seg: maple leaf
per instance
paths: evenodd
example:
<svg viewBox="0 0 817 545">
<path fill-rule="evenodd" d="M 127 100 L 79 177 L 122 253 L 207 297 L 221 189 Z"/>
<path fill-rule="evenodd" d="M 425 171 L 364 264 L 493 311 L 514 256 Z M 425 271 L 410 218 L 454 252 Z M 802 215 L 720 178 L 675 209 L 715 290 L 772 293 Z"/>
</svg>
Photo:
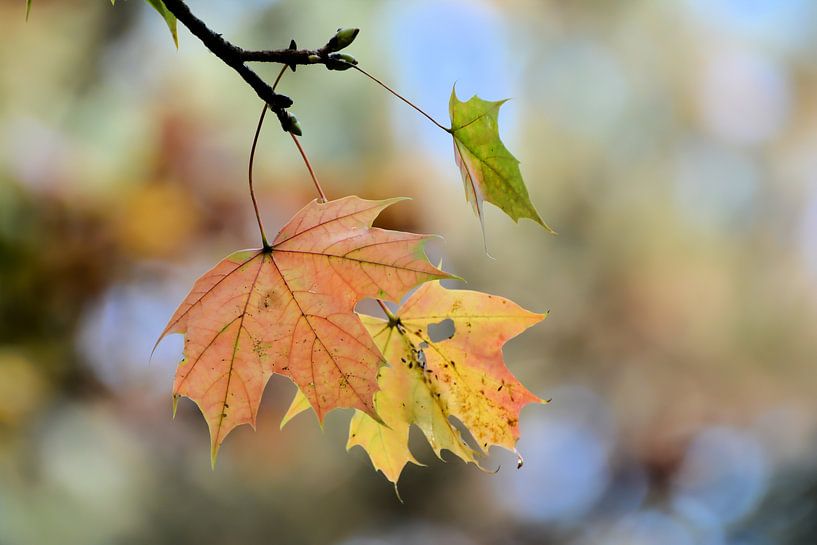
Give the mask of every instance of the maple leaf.
<svg viewBox="0 0 817 545">
<path fill-rule="evenodd" d="M 377 297 L 397 301 L 417 283 L 450 276 L 428 263 L 422 248 L 429 236 L 372 228 L 371 223 L 384 208 L 402 199 L 371 201 L 352 196 L 325 203 L 313 201 L 297 213 L 279 233 L 270 248 L 239 251 L 232 254 L 198 279 L 167 325 L 157 343 L 169 333 L 185 333 L 184 358 L 177 370 L 173 388 L 174 408 L 180 395 L 192 399 L 199 407 L 209 425 L 213 464 L 220 444 L 234 427 L 247 423 L 254 426 L 262 392 L 272 372 L 289 377 L 303 391 L 322 422 L 326 412 L 338 407 L 353 407 L 375 416 L 372 397 L 377 388 L 377 372 L 384 359 L 354 311 L 355 304 L 365 297 Z"/>
<path fill-rule="evenodd" d="M 165 21 L 171 34 L 171 36 L 177 49 L 178 49 L 178 42 L 177 21 L 175 15 L 169 11 L 162 0 L 146 0 L 162 17 Z"/>
<path fill-rule="evenodd" d="M 388 361 L 390 366 L 381 368 L 379 378 L 380 389 L 374 399 L 380 422 L 357 410 L 351 421 L 347 449 L 359 445 L 366 450 L 375 468 L 382 471 L 388 480 L 396 484 L 405 465 L 409 462 L 419 464 L 408 448 L 409 428 L 413 424 L 420 428 L 439 458 L 445 448 L 463 460 L 479 465 L 478 458 L 494 445 L 514 451 L 519 435 L 518 420 L 522 406 L 543 401 L 525 388 L 506 368 L 502 355 L 502 347 L 506 341 L 543 319 L 545 315 L 529 312 L 507 299 L 474 291 L 444 289 L 438 282 L 430 282 L 420 287 L 395 314 L 395 319 L 387 321 L 369 316 L 360 317 Z M 452 337 L 434 342 L 428 334 L 429 326 L 451 318 L 455 329 Z M 308 407 L 301 393 L 297 393 L 282 425 Z M 476 450 L 469 446 L 451 420 L 451 415 L 460 420 L 478 443 Z"/>
<path fill-rule="evenodd" d="M 175 16 L 167 8 L 162 0 L 146 0 L 162 17 L 164 19 L 176 47 L 178 50 L 178 43 L 177 20 Z M 26 18 L 28 18 L 28 14 L 30 10 L 31 0 L 27 0 L 27 7 Z M 116 0 L 111 0 L 111 4 L 115 6 Z"/>
<path fill-rule="evenodd" d="M 521 218 L 530 218 L 551 233 L 555 233 L 541 218 L 530 199 L 519 168 L 519 162 L 504 145 L 500 139 L 498 127 L 499 108 L 507 101 L 485 101 L 475 95 L 465 103 L 457 99 L 455 87 L 450 98 L 449 110 L 456 162 L 461 172 L 466 196 L 479 220 L 484 232 L 483 200 L 487 200 L 500 208 L 516 222 Z"/>
<path fill-rule="evenodd" d="M 287 411 L 281 421 L 279 427 L 281 430 L 297 415 L 310 409 L 311 407 L 309 401 L 300 389 L 297 389 L 294 397 Z"/>
</svg>

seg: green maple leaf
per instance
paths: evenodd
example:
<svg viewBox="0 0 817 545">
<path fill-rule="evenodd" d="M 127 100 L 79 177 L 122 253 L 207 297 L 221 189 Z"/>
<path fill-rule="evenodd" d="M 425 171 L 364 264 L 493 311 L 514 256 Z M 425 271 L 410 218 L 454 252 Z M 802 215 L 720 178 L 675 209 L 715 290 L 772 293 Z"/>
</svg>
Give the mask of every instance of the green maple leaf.
<svg viewBox="0 0 817 545">
<path fill-rule="evenodd" d="M 175 16 L 167 9 L 162 0 L 146 0 L 164 19 L 171 33 L 172 38 L 177 48 L 178 48 L 177 21 Z M 27 15 L 30 9 L 31 0 L 28 0 Z M 111 0 L 111 4 L 115 5 L 116 0 Z"/>
<path fill-rule="evenodd" d="M 148 3 L 163 17 L 171 33 L 175 45 L 178 49 L 177 21 L 175 16 L 169 11 L 161 0 L 147 0 Z"/>
<path fill-rule="evenodd" d="M 170 34 L 173 38 L 173 42 L 178 50 L 179 45 L 179 35 L 176 29 L 176 16 L 169 11 L 162 0 L 147 0 L 147 3 L 151 5 L 162 17 L 167 24 L 167 28 L 170 29 Z M 116 0 L 111 0 L 111 5 L 116 6 Z M 29 0 L 29 7 L 31 4 L 31 0 Z M 29 17 L 27 13 L 25 17 Z"/>
<path fill-rule="evenodd" d="M 550 232 L 555 233 L 541 218 L 531 201 L 519 168 L 519 162 L 504 145 L 499 137 L 498 122 L 499 109 L 507 100 L 485 101 L 475 95 L 466 102 L 459 101 L 453 88 L 450 100 L 451 133 L 454 141 L 455 159 L 462 175 L 466 197 L 471 204 L 481 223 L 484 235 L 483 201 L 487 200 L 500 208 L 517 223 L 521 217 L 531 219 Z"/>
</svg>

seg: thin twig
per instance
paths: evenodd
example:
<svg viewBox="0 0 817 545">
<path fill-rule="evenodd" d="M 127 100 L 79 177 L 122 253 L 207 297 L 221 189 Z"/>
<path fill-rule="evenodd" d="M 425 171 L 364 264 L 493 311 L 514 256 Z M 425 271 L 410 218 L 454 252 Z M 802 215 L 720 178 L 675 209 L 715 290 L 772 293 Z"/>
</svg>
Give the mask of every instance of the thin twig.
<svg viewBox="0 0 817 545">
<path fill-rule="evenodd" d="M 227 41 L 220 35 L 209 29 L 204 22 L 197 18 L 190 10 L 183 0 L 164 0 L 165 7 L 200 40 L 209 50 L 237 72 L 256 92 L 260 98 L 274 110 L 282 110 L 292 105 L 292 100 L 284 95 L 279 95 L 253 71 L 245 65 L 242 59 L 243 50 Z"/>
<path fill-rule="evenodd" d="M 363 69 L 356 65 L 351 65 L 352 68 L 363 74 L 375 82 L 420 113 L 424 116 L 439 128 L 446 132 L 450 133 L 452 130 L 444 126 L 423 110 L 412 102 L 400 94 L 380 80 Z"/>
<path fill-rule="evenodd" d="M 293 42 L 293 47 L 287 49 L 252 51 L 245 50 L 231 43 L 213 31 L 202 21 L 195 16 L 183 0 L 163 0 L 166 8 L 201 41 L 209 50 L 237 72 L 255 91 L 258 96 L 273 110 L 285 131 L 293 132 L 292 119 L 285 110 L 294 104 L 289 97 L 275 93 L 275 86 L 270 87 L 265 81 L 246 65 L 247 62 L 271 62 L 283 64 L 293 68 L 298 65 L 320 64 L 331 70 L 342 70 L 353 68 L 369 78 L 420 113 L 442 130 L 450 133 L 451 129 L 444 126 L 415 104 L 363 69 L 337 56 L 337 47 L 332 46 L 332 40 L 319 49 L 296 49 Z"/>
<path fill-rule="evenodd" d="M 216 56 L 233 69 L 248 83 L 277 116 L 284 130 L 288 132 L 293 131 L 292 120 L 285 110 L 294 104 L 289 97 L 275 93 L 274 88 L 269 86 L 262 78 L 245 64 L 250 61 L 256 61 L 280 63 L 293 68 L 297 65 L 320 64 L 331 70 L 345 69 L 347 63 L 333 55 L 337 48 L 331 41 L 318 50 L 299 50 L 294 48 L 277 50 L 257 51 L 246 51 L 226 40 L 219 34 L 210 29 L 205 23 L 194 15 L 183 0 L 163 0 L 165 7 L 171 13 Z"/>
</svg>

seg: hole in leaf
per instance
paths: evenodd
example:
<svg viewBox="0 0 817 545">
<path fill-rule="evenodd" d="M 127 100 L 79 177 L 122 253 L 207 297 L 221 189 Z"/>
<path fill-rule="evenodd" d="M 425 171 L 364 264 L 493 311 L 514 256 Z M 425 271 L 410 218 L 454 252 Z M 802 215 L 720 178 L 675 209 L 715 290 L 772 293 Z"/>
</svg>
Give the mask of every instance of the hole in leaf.
<svg viewBox="0 0 817 545">
<path fill-rule="evenodd" d="M 420 367 L 424 369 L 426 365 L 426 360 L 424 352 L 424 349 L 430 345 L 424 341 L 420 343 L 419 348 L 416 355 L 416 359 Z"/>
<path fill-rule="evenodd" d="M 452 338 L 455 333 L 455 324 L 451 318 L 447 318 L 436 324 L 430 324 L 428 327 L 428 336 L 432 342 L 438 342 Z"/>
</svg>

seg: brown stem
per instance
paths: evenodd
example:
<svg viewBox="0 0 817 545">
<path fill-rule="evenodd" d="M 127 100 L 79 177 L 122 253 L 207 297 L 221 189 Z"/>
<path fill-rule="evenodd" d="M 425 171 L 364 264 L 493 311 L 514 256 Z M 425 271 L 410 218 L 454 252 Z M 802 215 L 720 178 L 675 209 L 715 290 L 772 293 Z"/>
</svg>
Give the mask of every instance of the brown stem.
<svg viewBox="0 0 817 545">
<path fill-rule="evenodd" d="M 290 134 L 298 149 L 310 174 L 311 177 L 319 194 L 321 202 L 327 202 L 327 199 L 323 190 L 318 180 L 314 170 L 297 136 L 291 133 Z M 377 302 L 388 318 L 391 323 L 397 324 L 399 319 L 391 312 L 382 300 L 376 299 Z"/>
<path fill-rule="evenodd" d="M 273 83 L 272 89 L 275 90 L 285 72 L 287 68 L 287 66 L 286 65 L 282 67 Z"/>
<path fill-rule="evenodd" d="M 272 249 L 267 240 L 260 214 L 259 209 L 254 191 L 253 176 L 253 169 L 255 153 L 260 133 L 268 106 L 265 102 L 262 110 L 254 136 L 249 157 L 248 174 L 249 186 L 249 190 L 255 214 L 261 235 L 264 252 Z M 287 67 L 283 66 L 275 80 L 272 89 L 274 91 L 281 79 Z"/>
<path fill-rule="evenodd" d="M 291 133 L 290 134 L 300 153 L 318 192 L 320 197 L 320 202 L 327 202 L 326 196 L 319 182 L 312 166 L 298 138 L 295 134 Z"/>
<path fill-rule="evenodd" d="M 397 322 L 397 318 L 390 310 L 381 299 L 376 299 L 377 302 L 386 315 L 390 322 L 395 323 Z"/>
<path fill-rule="evenodd" d="M 352 68 L 363 74 L 381 86 L 395 96 L 410 106 L 424 116 L 439 128 L 446 132 L 450 133 L 452 130 L 444 126 L 419 107 L 409 100 L 401 95 L 393 89 L 363 69 L 356 65 L 351 65 Z"/>
<path fill-rule="evenodd" d="M 197 18 L 190 10 L 183 0 L 167 0 L 163 2 L 167 9 L 198 38 L 209 50 L 237 72 L 256 92 L 260 98 L 278 113 L 292 105 L 292 100 L 285 96 L 276 94 L 273 89 L 253 71 L 245 65 L 242 58 L 243 50 L 227 41 L 220 35 L 209 29 L 204 22 Z"/>
<path fill-rule="evenodd" d="M 347 62 L 337 56 L 336 52 L 341 48 L 333 37 L 325 46 L 315 50 L 296 49 L 293 40 L 291 48 L 279 50 L 257 51 L 247 51 L 233 44 L 211 29 L 201 20 L 193 14 L 184 0 L 163 0 L 164 7 L 215 55 L 227 65 L 236 71 L 277 116 L 283 129 L 288 132 L 295 130 L 292 119 L 287 110 L 293 103 L 289 97 L 275 93 L 274 86 L 270 86 L 245 63 L 253 61 L 281 63 L 294 69 L 296 65 L 319 64 L 331 70 L 348 69 Z"/>
<path fill-rule="evenodd" d="M 163 0 L 165 7 L 183 24 L 214 54 L 226 64 L 232 68 L 254 89 L 256 93 L 276 114 L 284 130 L 291 133 L 300 131 L 287 111 L 292 104 L 292 100 L 286 96 L 275 93 L 275 85 L 271 87 L 251 69 L 247 66 L 246 62 L 271 62 L 280 63 L 290 67 L 294 70 L 296 65 L 320 64 L 331 70 L 343 70 L 353 68 L 365 75 L 417 111 L 442 130 L 451 133 L 451 129 L 444 126 L 415 104 L 363 69 L 339 56 L 336 52 L 339 48 L 331 40 L 324 46 L 316 50 L 296 49 L 293 41 L 291 48 L 278 50 L 248 51 L 241 48 L 224 39 L 221 35 L 213 31 L 202 21 L 195 16 L 183 0 Z"/>
<path fill-rule="evenodd" d="M 254 158 L 258 140 L 268 106 L 264 104 L 253 139 L 249 159 L 248 174 L 250 195 L 261 236 L 264 251 L 269 251 L 271 247 L 268 242 L 265 233 L 253 187 L 253 172 Z"/>
</svg>

